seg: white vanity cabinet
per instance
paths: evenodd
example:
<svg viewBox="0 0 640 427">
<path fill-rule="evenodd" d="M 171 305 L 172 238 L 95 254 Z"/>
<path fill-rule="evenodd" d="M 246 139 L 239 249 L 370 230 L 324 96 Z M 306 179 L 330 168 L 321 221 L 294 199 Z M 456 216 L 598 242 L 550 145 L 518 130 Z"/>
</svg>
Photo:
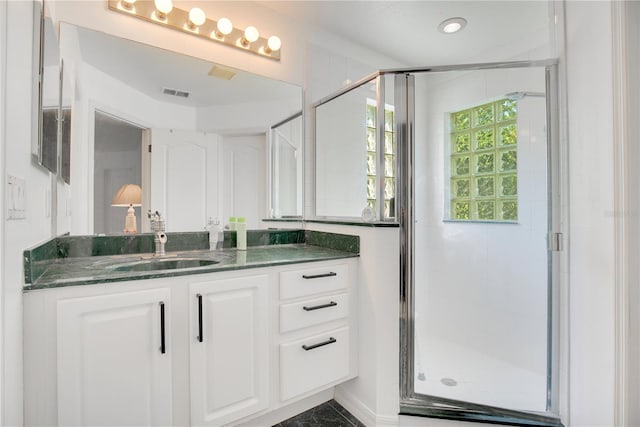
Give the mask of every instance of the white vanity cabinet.
<svg viewBox="0 0 640 427">
<path fill-rule="evenodd" d="M 355 293 L 357 258 L 345 259 L 131 281 L 35 290 L 24 293 L 25 417 L 25 425 L 194 426 L 230 426 L 243 423 L 261 425 L 261 416 L 357 376 L 357 339 Z"/>
<path fill-rule="evenodd" d="M 191 284 L 190 289 L 190 363 L 191 425 L 206 426 L 220 426 L 267 408 L 269 401 L 269 365 L 268 342 L 269 333 L 268 310 L 268 275 L 261 275 L 221 280 L 212 280 Z"/>
<path fill-rule="evenodd" d="M 354 293 L 354 272 L 347 262 L 331 262 L 320 266 L 309 264 L 279 273 L 279 379 L 280 401 L 286 402 L 294 398 L 340 383 L 357 375 L 355 319 L 356 311 Z"/>
<path fill-rule="evenodd" d="M 141 291 L 63 299 L 57 302 L 57 328 L 58 425 L 88 426 L 93 425 L 131 425 L 160 426 L 172 424 L 172 369 L 170 345 L 171 326 L 168 314 L 170 310 L 170 293 L 168 289 L 151 289 Z"/>
</svg>

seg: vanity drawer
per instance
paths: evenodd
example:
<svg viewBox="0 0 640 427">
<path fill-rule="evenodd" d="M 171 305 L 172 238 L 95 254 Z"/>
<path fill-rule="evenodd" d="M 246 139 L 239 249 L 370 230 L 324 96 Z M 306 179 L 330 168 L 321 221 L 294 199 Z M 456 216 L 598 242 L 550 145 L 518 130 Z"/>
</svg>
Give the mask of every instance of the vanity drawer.
<svg viewBox="0 0 640 427">
<path fill-rule="evenodd" d="M 286 299 L 295 298 L 310 295 L 346 289 L 348 282 L 348 266 L 343 264 L 316 268 L 309 268 L 300 270 L 280 272 L 280 299 Z"/>
<path fill-rule="evenodd" d="M 349 328 L 346 327 L 303 339 L 281 344 L 280 349 L 280 396 L 283 401 L 347 377 L 349 373 L 349 353 L 350 349 L 349 336 Z"/>
<path fill-rule="evenodd" d="M 280 332 L 282 333 L 315 325 L 330 321 L 347 317 L 348 313 L 349 299 L 348 294 L 343 293 L 341 294 L 328 296 L 299 302 L 284 304 L 280 304 Z"/>
</svg>

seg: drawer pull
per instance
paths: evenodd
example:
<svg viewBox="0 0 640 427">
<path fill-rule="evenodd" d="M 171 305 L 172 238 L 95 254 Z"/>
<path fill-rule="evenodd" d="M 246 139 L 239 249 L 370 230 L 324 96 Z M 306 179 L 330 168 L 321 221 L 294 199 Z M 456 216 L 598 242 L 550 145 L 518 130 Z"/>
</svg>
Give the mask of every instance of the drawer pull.
<svg viewBox="0 0 640 427">
<path fill-rule="evenodd" d="M 336 338 L 331 337 L 326 341 L 311 345 L 302 345 L 302 348 L 306 351 L 312 350 L 316 348 L 320 347 L 337 342 Z"/>
<path fill-rule="evenodd" d="M 312 279 L 328 277 L 337 276 L 337 273 L 333 272 L 329 272 L 329 273 L 313 275 L 303 275 L 301 276 L 305 279 Z"/>
<path fill-rule="evenodd" d="M 303 310 L 307 311 L 311 311 L 321 309 L 336 306 L 339 304 L 336 302 L 332 301 L 330 302 L 325 304 L 314 306 L 309 307 L 307 306 L 303 306 Z"/>
</svg>

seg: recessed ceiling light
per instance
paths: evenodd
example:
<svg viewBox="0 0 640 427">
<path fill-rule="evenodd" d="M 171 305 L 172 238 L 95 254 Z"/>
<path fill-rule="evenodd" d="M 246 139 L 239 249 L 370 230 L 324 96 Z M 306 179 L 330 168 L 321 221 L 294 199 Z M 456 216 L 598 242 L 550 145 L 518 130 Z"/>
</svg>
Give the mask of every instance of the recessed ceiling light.
<svg viewBox="0 0 640 427">
<path fill-rule="evenodd" d="M 455 17 L 444 20 L 440 23 L 438 27 L 439 31 L 446 34 L 450 34 L 455 33 L 461 30 L 465 27 L 467 23 L 466 19 L 459 17 Z"/>
</svg>

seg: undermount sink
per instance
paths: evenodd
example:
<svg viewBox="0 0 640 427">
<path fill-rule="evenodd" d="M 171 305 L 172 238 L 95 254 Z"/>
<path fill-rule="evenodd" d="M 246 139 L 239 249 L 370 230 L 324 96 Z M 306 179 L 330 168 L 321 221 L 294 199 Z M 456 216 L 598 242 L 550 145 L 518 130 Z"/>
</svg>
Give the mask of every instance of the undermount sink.
<svg viewBox="0 0 640 427">
<path fill-rule="evenodd" d="M 168 270 L 184 269 L 189 268 L 205 267 L 219 263 L 218 261 L 208 259 L 190 258 L 173 258 L 169 259 L 147 259 L 116 266 L 112 269 L 116 271 L 145 271 Z"/>
</svg>

